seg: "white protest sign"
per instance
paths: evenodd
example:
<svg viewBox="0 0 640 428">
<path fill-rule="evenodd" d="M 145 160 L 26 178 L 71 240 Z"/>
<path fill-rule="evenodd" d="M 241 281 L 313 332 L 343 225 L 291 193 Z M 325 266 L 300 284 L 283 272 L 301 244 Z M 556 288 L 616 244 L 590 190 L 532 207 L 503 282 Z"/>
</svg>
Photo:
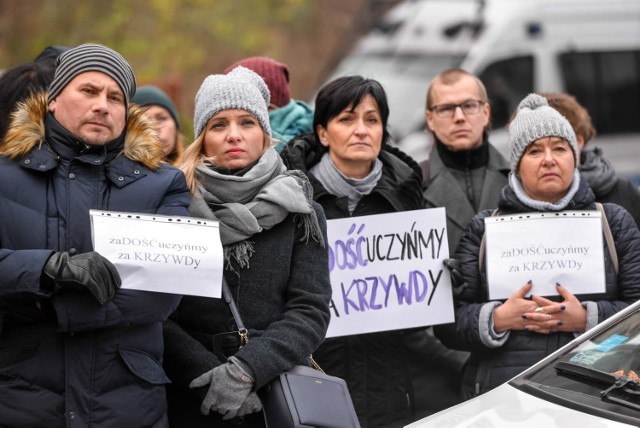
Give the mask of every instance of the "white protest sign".
<svg viewBox="0 0 640 428">
<path fill-rule="evenodd" d="M 545 296 L 558 295 L 555 285 L 556 281 L 573 294 L 601 293 L 605 291 L 605 281 L 601 215 L 599 211 L 563 211 L 563 212 L 529 213 L 489 217 L 485 218 L 486 234 L 486 256 L 487 278 L 489 286 L 489 300 L 506 299 L 518 288 L 531 279 L 533 286 L 530 293 Z"/>
<path fill-rule="evenodd" d="M 122 279 L 122 288 L 220 298 L 221 294 L 221 286 L 223 267 L 223 251 L 217 222 L 197 218 L 113 212 L 90 210 L 94 250 L 110 260 L 116 267 Z"/>
<path fill-rule="evenodd" d="M 331 319 L 326 337 L 332 337 L 415 327 L 452 322 L 454 317 L 453 303 L 449 273 L 442 262 L 449 255 L 444 207 L 422 210 L 330 220 L 328 222 L 329 260 L 332 288 Z"/>
</svg>

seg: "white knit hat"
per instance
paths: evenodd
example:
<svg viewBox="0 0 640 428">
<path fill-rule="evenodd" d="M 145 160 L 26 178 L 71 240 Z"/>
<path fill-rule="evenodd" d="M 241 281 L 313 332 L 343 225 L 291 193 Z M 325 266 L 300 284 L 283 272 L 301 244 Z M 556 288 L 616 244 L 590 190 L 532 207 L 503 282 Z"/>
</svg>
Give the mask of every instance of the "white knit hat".
<svg viewBox="0 0 640 428">
<path fill-rule="evenodd" d="M 268 113 L 268 108 L 270 101 L 269 89 L 263 79 L 256 73 L 239 65 L 227 74 L 210 75 L 203 82 L 195 97 L 194 130 L 196 136 L 200 135 L 209 119 L 218 112 L 230 109 L 239 109 L 247 111 L 257 118 L 263 130 L 267 135 L 271 136 L 271 130 Z"/>
<path fill-rule="evenodd" d="M 540 95 L 532 93 L 522 100 L 518 107 L 516 116 L 509 125 L 509 134 L 510 162 L 511 170 L 515 171 L 523 154 L 529 145 L 540 138 L 554 136 L 562 138 L 568 142 L 573 152 L 576 165 L 578 150 L 575 133 L 568 120 L 556 110 L 548 105 L 547 99 Z"/>
</svg>

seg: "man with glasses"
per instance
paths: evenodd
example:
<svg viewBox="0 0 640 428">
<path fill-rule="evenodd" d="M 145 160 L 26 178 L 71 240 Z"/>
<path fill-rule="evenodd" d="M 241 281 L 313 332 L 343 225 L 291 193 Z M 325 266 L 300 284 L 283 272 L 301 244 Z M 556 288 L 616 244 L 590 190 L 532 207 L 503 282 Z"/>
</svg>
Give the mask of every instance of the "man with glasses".
<svg viewBox="0 0 640 428">
<path fill-rule="evenodd" d="M 453 254 L 466 226 L 478 211 L 497 207 L 501 190 L 507 183 L 509 165 L 503 157 L 488 141 L 491 108 L 484 85 L 476 76 L 460 69 L 449 69 L 435 76 L 427 91 L 426 120 L 435 141 L 428 161 L 424 166 L 424 186 L 425 208 L 446 207 L 449 252 Z M 459 393 L 462 372 L 469 353 L 447 349 L 434 335 L 431 328 L 413 330 L 405 335 L 405 342 L 409 350 L 409 367 L 423 367 L 419 372 L 412 373 L 415 397 L 416 415 L 424 416 L 460 402 Z M 422 364 L 412 364 L 414 360 Z"/>
<path fill-rule="evenodd" d="M 426 207 L 445 207 L 447 218 L 447 229 L 450 254 L 454 253 L 464 230 L 473 216 L 479 211 L 486 209 L 494 209 L 497 205 L 502 187 L 507 184 L 509 165 L 504 158 L 488 141 L 491 108 L 484 85 L 476 76 L 461 69 L 449 69 L 436 76 L 431 83 L 427 93 L 426 120 L 434 139 L 434 143 L 428 163 L 427 173 L 423 184 Z"/>
</svg>

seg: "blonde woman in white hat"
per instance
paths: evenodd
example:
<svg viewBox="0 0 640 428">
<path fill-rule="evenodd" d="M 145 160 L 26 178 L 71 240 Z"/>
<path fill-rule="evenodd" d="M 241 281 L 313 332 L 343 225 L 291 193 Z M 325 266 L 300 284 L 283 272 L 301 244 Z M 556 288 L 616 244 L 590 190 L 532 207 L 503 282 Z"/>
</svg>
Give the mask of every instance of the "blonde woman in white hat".
<svg viewBox="0 0 640 428">
<path fill-rule="evenodd" d="M 268 109 L 270 95 L 265 83 L 255 72 L 239 66 L 227 75 L 212 75 L 206 78 L 196 96 L 194 128 L 197 139 L 185 150 L 183 168 L 194 197 L 189 210 L 192 216 L 219 221 L 225 260 L 225 277 L 243 322 L 249 331 L 249 342 L 239 349 L 238 344 L 218 348 L 216 338 L 238 338 L 229 306 L 223 299 L 185 296 L 165 328 L 166 345 L 165 367 L 172 382 L 168 395 L 170 426 L 177 427 L 265 426 L 256 391 L 284 371 L 298 364 L 309 364 L 309 356 L 324 339 L 329 319 L 330 288 L 326 242 L 326 222 L 323 211 L 312 199 L 310 183 L 300 171 L 287 171 L 272 145 Z"/>
<path fill-rule="evenodd" d="M 640 234 L 631 215 L 623 208 L 614 204 L 604 204 L 604 209 L 612 234 L 620 270 L 616 275 L 608 248 L 604 248 L 606 287 L 604 294 L 574 295 L 560 284 L 555 285 L 560 296 L 550 299 L 531 295 L 532 284 L 513 284 L 513 294 L 506 300 L 487 301 L 486 264 L 478 260 L 485 227 L 484 218 L 492 214 L 492 210 L 484 211 L 476 215 L 467 229 L 455 254 L 461 265 L 461 271 L 466 285 L 456 300 L 456 324 L 436 328 L 438 335 L 447 346 L 471 351 L 471 356 L 465 371 L 462 390 L 464 398 L 470 398 L 485 392 L 501 384 L 570 341 L 578 334 L 587 330 L 640 298 Z M 569 122 L 555 110 L 548 106 L 546 99 L 537 94 L 530 94 L 520 103 L 515 117 L 509 126 L 511 172 L 508 185 L 504 187 L 498 208 L 500 214 L 528 212 L 556 212 L 566 210 L 596 210 L 593 192 L 577 170 L 577 148 L 575 134 Z"/>
</svg>

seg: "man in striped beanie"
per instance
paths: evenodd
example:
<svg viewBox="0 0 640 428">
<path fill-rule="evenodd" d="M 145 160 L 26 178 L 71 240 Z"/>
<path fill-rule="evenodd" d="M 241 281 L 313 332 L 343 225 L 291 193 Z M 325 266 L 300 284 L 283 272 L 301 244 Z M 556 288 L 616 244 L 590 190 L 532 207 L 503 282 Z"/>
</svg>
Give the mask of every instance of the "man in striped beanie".
<svg viewBox="0 0 640 428">
<path fill-rule="evenodd" d="M 84 44 L 60 54 L 54 78 L 50 86 L 48 95 L 49 109 L 60 124 L 66 129 L 89 145 L 102 145 L 118 137 L 124 131 L 129 103 L 136 90 L 136 80 L 132 68 L 120 54 L 105 46 L 94 44 Z M 97 101 L 104 102 L 100 105 Z"/>
<path fill-rule="evenodd" d="M 134 71 L 120 54 L 102 45 L 84 44 L 61 53 L 48 93 L 35 94 L 17 107 L 0 149 L 0 216 L 7 221 L 0 228 L 0 331 L 3 349 L 0 353 L 0 413 L 3 426 L 168 426 L 165 386 L 169 381 L 161 366 L 163 355 L 162 324 L 181 300 L 177 295 L 139 291 L 119 286 L 129 280 L 116 269 L 117 260 L 110 260 L 93 250 L 90 209 L 188 217 L 189 193 L 183 173 L 163 162 L 163 149 L 151 122 L 144 118 L 143 110 L 129 103 L 136 90 Z M 143 252 L 130 256 L 139 261 Z"/>
</svg>

